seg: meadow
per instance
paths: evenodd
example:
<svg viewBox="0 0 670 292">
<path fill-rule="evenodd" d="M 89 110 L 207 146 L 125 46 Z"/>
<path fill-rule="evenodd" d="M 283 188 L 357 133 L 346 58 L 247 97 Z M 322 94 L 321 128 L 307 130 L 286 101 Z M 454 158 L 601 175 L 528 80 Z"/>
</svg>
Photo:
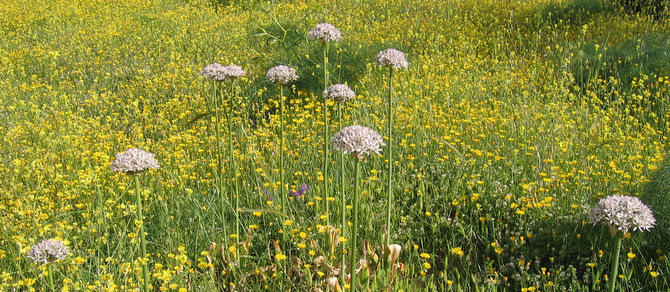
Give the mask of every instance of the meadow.
<svg viewBox="0 0 670 292">
<path fill-rule="evenodd" d="M 0 291 L 605 291 L 615 278 L 617 291 L 668 291 L 670 287 L 670 208 L 664 205 L 670 192 L 670 164 L 665 164 L 670 126 L 670 21 L 668 9 L 630 11 L 615 3 L 592 0 L 291 0 L 287 1 L 103 0 L 0 0 L 0 221 Z M 617 194 L 641 198 L 654 212 L 656 226 L 649 231 L 625 232 L 619 250 L 607 226 L 590 221 L 591 208 L 603 198 Z M 333 136 L 349 125 L 362 125 L 380 133 L 386 145 L 359 160 L 333 147 Z M 118 154 L 137 147 L 153 154 L 160 167 L 133 176 L 112 169 Z M 69 251 L 66 257 L 43 264 L 32 261 L 32 247 L 46 238 L 62 242 Z M 229 82 L 215 82 L 200 73 L 214 63 L 240 66 L 247 74 Z M 405 53 L 409 67 L 392 69 L 376 64 L 378 53 L 390 47 Z M 279 64 L 294 67 L 299 79 L 281 86 L 266 79 L 267 70 Z M 322 91 L 330 84 L 347 84 L 356 95 L 345 103 L 325 99 Z M 340 40 L 325 42 L 307 35 L 319 23 L 330 23 L 342 32 Z M 610 264 L 621 251 L 616 273 Z M 352 262 L 358 272 L 350 279 Z"/>
</svg>

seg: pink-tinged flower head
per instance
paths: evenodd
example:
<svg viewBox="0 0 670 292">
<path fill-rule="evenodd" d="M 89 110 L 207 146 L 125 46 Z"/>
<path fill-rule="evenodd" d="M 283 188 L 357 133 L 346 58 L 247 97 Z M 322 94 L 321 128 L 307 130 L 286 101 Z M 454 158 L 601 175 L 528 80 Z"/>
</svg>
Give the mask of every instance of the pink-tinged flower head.
<svg viewBox="0 0 670 292">
<path fill-rule="evenodd" d="M 218 82 L 231 81 L 246 75 L 246 73 L 241 67 L 237 65 L 223 66 L 217 63 L 212 64 L 208 65 L 199 73 L 204 77 L 211 79 Z"/>
<path fill-rule="evenodd" d="M 57 240 L 46 239 L 34 245 L 26 255 L 26 257 L 30 259 L 34 262 L 43 265 L 54 262 L 58 260 L 63 260 L 69 253 L 69 249 L 61 241 Z"/>
<path fill-rule="evenodd" d="M 381 66 L 388 67 L 395 69 L 399 69 L 402 68 L 407 69 L 409 65 L 407 61 L 404 53 L 398 50 L 394 49 L 386 49 L 386 50 L 379 52 L 376 58 L 376 63 Z"/>
<path fill-rule="evenodd" d="M 112 171 L 125 173 L 131 175 L 139 175 L 144 171 L 150 169 L 158 169 L 160 166 L 152 153 L 138 148 L 132 148 L 116 155 L 111 167 Z"/>
<path fill-rule="evenodd" d="M 266 74 L 266 77 L 268 81 L 282 85 L 296 80 L 299 78 L 296 73 L 295 69 L 288 66 L 283 65 L 279 65 L 269 69 Z"/>
<path fill-rule="evenodd" d="M 381 150 L 381 146 L 385 145 L 382 136 L 374 130 L 370 128 L 358 125 L 353 125 L 344 128 L 334 135 L 332 139 L 334 149 L 340 150 L 346 153 L 350 153 L 355 158 L 361 160 L 365 158 L 368 154 L 373 153 L 380 154 Z"/>
<path fill-rule="evenodd" d="M 627 233 L 630 228 L 634 231 L 640 230 L 649 231 L 655 224 L 655 219 L 650 208 L 643 203 L 639 198 L 635 197 L 619 195 L 611 195 L 600 200 L 592 209 L 590 215 L 591 222 L 595 224 L 600 223 L 608 226 L 612 229 Z"/>
<path fill-rule="evenodd" d="M 308 39 L 316 39 L 324 41 L 337 41 L 341 40 L 341 33 L 336 27 L 331 24 L 327 23 L 318 23 L 313 29 L 309 31 L 307 35 Z"/>
<path fill-rule="evenodd" d="M 333 100 L 336 102 L 345 102 L 350 99 L 356 96 L 355 92 L 348 86 L 344 84 L 335 84 L 329 86 L 324 92 L 325 98 Z"/>
</svg>

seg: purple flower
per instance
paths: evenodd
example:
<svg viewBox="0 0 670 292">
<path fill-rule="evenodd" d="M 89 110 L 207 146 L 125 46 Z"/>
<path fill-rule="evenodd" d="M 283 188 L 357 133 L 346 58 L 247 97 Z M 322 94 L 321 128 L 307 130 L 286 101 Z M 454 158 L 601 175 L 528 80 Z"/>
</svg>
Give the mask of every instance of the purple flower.
<svg viewBox="0 0 670 292">
<path fill-rule="evenodd" d="M 306 185 L 301 185 L 297 191 L 290 190 L 289 195 L 291 197 L 301 198 L 311 187 L 309 184 L 304 184 Z"/>
</svg>

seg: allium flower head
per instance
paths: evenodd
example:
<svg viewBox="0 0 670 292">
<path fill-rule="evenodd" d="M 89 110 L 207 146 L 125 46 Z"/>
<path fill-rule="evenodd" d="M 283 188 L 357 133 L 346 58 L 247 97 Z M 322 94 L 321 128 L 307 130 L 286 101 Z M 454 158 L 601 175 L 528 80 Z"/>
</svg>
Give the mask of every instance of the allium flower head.
<svg viewBox="0 0 670 292">
<path fill-rule="evenodd" d="M 333 100 L 337 102 L 344 102 L 356 96 L 355 92 L 348 86 L 344 84 L 336 84 L 328 87 L 324 92 L 324 96 L 329 99 Z"/>
<path fill-rule="evenodd" d="M 208 65 L 200 72 L 200 75 L 218 82 L 229 81 L 234 80 L 238 78 L 246 75 L 246 73 L 241 67 L 237 65 L 223 66 L 217 63 L 212 64 Z"/>
<path fill-rule="evenodd" d="M 370 153 L 375 153 L 379 154 L 381 151 L 381 146 L 385 145 L 382 136 L 374 130 L 370 128 L 358 125 L 353 125 L 344 128 L 334 135 L 332 139 L 334 149 L 341 150 L 345 153 L 351 153 L 352 157 L 362 160 Z"/>
<path fill-rule="evenodd" d="M 313 29 L 309 31 L 307 35 L 308 39 L 318 39 L 324 41 L 337 41 L 341 40 L 341 33 L 336 27 L 331 24 L 327 23 L 318 23 Z"/>
<path fill-rule="evenodd" d="M 655 224 L 655 219 L 650 208 L 643 203 L 639 198 L 635 197 L 619 195 L 611 195 L 600 200 L 591 210 L 590 217 L 592 224 L 601 223 L 609 226 L 611 230 L 617 230 L 627 234 L 629 229 L 638 230 L 644 230 L 649 231 Z"/>
<path fill-rule="evenodd" d="M 399 69 L 402 68 L 407 69 L 409 65 L 407 61 L 404 53 L 398 50 L 390 48 L 379 52 L 376 58 L 376 62 L 381 66 L 388 67 L 395 69 Z"/>
<path fill-rule="evenodd" d="M 25 256 L 30 259 L 36 263 L 43 265 L 54 262 L 58 260 L 63 260 L 69 253 L 69 249 L 61 241 L 57 240 L 45 239 L 33 246 L 30 250 Z"/>
<path fill-rule="evenodd" d="M 131 175 L 139 175 L 144 171 L 150 169 L 158 169 L 160 166 L 152 153 L 138 148 L 132 148 L 116 155 L 111 167 L 112 171 L 125 173 Z"/>
<path fill-rule="evenodd" d="M 267 72 L 266 77 L 268 81 L 282 85 L 296 80 L 299 78 L 296 73 L 295 69 L 288 66 L 283 65 L 279 65 L 269 69 Z"/>
</svg>

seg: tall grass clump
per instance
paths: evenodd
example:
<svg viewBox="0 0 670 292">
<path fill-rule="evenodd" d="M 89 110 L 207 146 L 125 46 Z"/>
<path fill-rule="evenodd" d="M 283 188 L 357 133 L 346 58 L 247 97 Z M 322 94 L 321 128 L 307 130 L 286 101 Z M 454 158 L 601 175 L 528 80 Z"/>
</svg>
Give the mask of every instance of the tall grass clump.
<svg viewBox="0 0 670 292">
<path fill-rule="evenodd" d="M 670 195 L 670 166 L 667 162 L 654 172 L 649 181 L 644 186 L 643 191 L 640 197 L 643 202 L 648 205 L 653 212 L 656 220 L 656 227 L 654 231 L 648 234 L 647 238 L 649 238 L 651 242 L 651 246 L 655 246 L 663 250 L 670 250 L 670 243 L 666 240 L 670 234 L 670 210 L 668 210 L 667 199 Z"/>
<path fill-rule="evenodd" d="M 667 16 L 670 11 L 670 2 L 666 0 L 608 0 L 613 3 L 618 5 L 625 10 L 628 14 L 642 14 L 649 15 L 657 17 L 663 16 Z"/>
</svg>

